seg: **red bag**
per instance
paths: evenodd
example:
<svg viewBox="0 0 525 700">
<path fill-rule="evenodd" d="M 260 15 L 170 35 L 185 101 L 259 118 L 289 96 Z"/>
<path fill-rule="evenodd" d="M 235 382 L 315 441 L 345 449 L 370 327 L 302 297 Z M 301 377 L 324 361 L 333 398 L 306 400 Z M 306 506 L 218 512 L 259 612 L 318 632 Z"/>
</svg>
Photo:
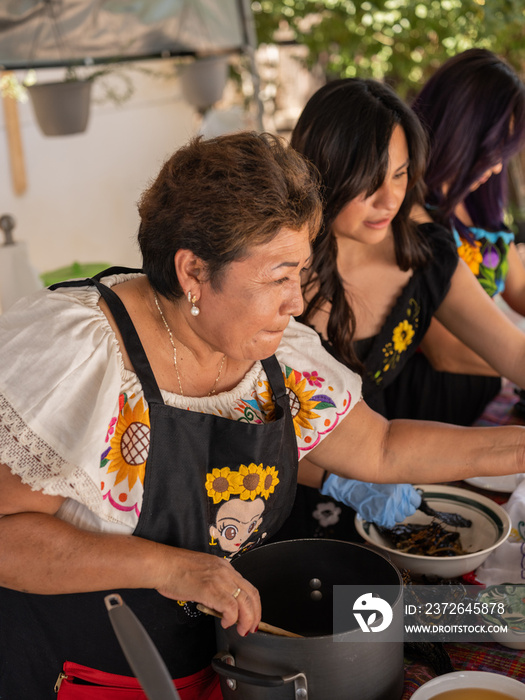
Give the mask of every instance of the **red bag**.
<svg viewBox="0 0 525 700">
<path fill-rule="evenodd" d="M 137 678 L 103 672 L 71 662 L 66 661 L 56 684 L 57 700 L 148 700 Z M 194 674 L 173 681 L 179 693 L 181 700 L 223 700 L 219 684 L 219 678 L 210 667 Z"/>
</svg>

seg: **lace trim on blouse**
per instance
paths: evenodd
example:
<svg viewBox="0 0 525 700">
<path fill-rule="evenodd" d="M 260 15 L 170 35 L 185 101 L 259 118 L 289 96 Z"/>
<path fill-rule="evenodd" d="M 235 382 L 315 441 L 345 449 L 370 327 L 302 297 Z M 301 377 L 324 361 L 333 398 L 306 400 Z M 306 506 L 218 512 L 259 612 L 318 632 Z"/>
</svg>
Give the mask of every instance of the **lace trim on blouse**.
<svg viewBox="0 0 525 700">
<path fill-rule="evenodd" d="M 3 396 L 0 395 L 0 463 L 10 463 L 12 471 L 20 477 L 23 483 L 28 484 L 31 488 L 52 496 L 59 495 L 73 499 L 82 503 L 89 509 L 100 514 L 104 512 L 99 488 L 83 469 L 67 462 L 37 435 L 29 427 Z M 108 514 L 104 513 L 105 519 L 114 520 Z M 119 522 L 116 517 L 113 522 Z"/>
</svg>

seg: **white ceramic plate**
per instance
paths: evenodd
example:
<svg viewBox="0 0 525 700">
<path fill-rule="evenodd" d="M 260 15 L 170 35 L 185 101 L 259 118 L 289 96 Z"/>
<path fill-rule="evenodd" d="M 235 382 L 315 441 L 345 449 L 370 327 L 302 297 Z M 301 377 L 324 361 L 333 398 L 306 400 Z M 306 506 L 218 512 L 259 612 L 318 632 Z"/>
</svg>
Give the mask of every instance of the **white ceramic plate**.
<svg viewBox="0 0 525 700">
<path fill-rule="evenodd" d="M 523 478 L 524 474 L 516 474 L 499 476 L 475 477 L 463 480 L 467 483 L 476 487 L 492 491 L 510 493 L 514 491 L 518 484 Z"/>
<path fill-rule="evenodd" d="M 405 553 L 395 549 L 373 524 L 363 520 L 357 515 L 355 519 L 355 525 L 358 532 L 368 543 L 377 547 L 387 554 L 394 564 L 415 574 L 433 575 L 442 578 L 455 578 L 474 570 L 488 557 L 489 553 L 499 546 L 508 538 L 511 528 L 510 518 L 503 508 L 490 499 L 470 490 L 455 487 L 436 485 L 415 485 L 423 491 L 430 506 L 436 510 L 459 513 L 472 521 L 472 528 L 460 528 L 462 546 L 467 554 L 450 557 L 429 556 Z M 416 513 L 403 521 L 404 524 L 425 524 L 431 522 L 432 518 L 417 510 Z"/>
<path fill-rule="evenodd" d="M 432 679 L 418 688 L 411 696 L 411 700 L 431 700 L 440 694 L 448 691 L 460 689 L 481 689 L 498 691 L 516 700 L 525 700 L 525 685 L 516 679 L 490 672 L 472 671 L 455 671 Z"/>
</svg>

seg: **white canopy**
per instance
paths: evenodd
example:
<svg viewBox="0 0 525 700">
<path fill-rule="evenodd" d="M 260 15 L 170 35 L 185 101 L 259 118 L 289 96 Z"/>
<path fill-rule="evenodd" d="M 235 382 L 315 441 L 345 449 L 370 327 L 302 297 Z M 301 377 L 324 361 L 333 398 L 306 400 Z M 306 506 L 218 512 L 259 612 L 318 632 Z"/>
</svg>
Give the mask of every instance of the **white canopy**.
<svg viewBox="0 0 525 700">
<path fill-rule="evenodd" d="M 100 62 L 108 60 L 129 60 L 148 57 L 166 57 L 180 55 L 218 53 L 239 50 L 249 42 L 249 32 L 246 26 L 246 16 L 251 11 L 244 0 L 116 0 L 9 0 L 0 4 L 0 66 L 9 69 Z"/>
</svg>

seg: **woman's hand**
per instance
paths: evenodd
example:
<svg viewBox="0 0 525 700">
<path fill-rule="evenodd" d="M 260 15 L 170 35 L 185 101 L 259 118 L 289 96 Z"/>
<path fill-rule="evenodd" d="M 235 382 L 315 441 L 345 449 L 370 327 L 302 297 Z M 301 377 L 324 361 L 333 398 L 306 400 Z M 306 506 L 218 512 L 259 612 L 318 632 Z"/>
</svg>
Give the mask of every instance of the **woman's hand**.
<svg viewBox="0 0 525 700">
<path fill-rule="evenodd" d="M 164 552 L 158 574 L 165 582 L 157 588 L 158 592 L 169 598 L 180 600 L 189 600 L 200 603 L 222 614 L 222 627 L 227 628 L 236 623 L 238 632 L 242 636 L 256 631 L 261 617 L 261 606 L 258 590 L 237 572 L 228 561 L 217 556 L 183 549 L 170 548 L 172 552 Z"/>
<path fill-rule="evenodd" d="M 258 591 L 234 569 L 229 562 L 217 556 L 167 546 L 134 536 L 102 534 L 81 530 L 53 516 L 65 499 L 33 491 L 5 466 L 0 464 L 0 585 L 39 594 L 73 593 L 124 588 L 153 588 L 169 598 L 199 602 L 223 614 L 223 628 L 238 623 L 239 634 L 244 635 L 256 629 L 260 620 L 261 608 Z"/>
<path fill-rule="evenodd" d="M 353 508 L 364 519 L 386 528 L 393 528 L 397 523 L 414 514 L 421 503 L 421 496 L 411 484 L 375 484 L 343 478 L 331 473 L 324 483 L 320 491 L 323 495 L 329 496 Z"/>
</svg>

